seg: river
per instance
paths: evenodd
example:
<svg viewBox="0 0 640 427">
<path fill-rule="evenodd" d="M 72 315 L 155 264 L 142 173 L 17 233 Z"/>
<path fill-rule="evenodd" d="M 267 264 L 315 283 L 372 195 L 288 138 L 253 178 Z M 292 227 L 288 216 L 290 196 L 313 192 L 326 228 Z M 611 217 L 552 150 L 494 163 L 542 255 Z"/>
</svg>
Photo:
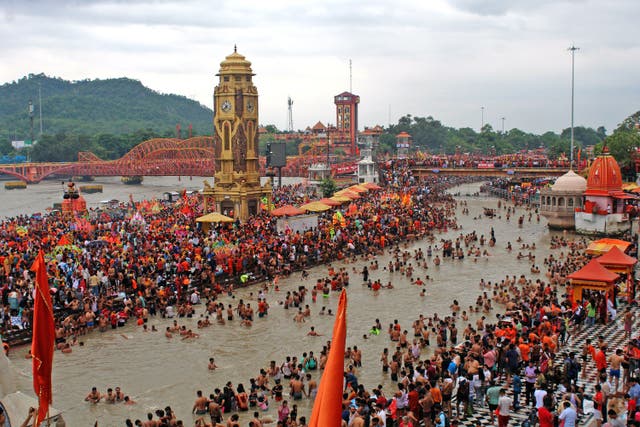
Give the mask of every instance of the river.
<svg viewBox="0 0 640 427">
<path fill-rule="evenodd" d="M 317 355 L 328 338 L 306 336 L 311 325 L 320 333 L 330 336 L 334 317 L 317 315 L 324 304 L 335 312 L 338 298 L 337 292 L 314 304 L 309 300 L 313 316 L 301 325 L 292 321 L 294 310 L 286 310 L 278 303 L 287 291 L 302 285 L 308 288 L 327 275 L 327 266 L 310 269 L 310 276 L 302 280 L 300 272 L 280 280 L 280 292 L 271 292 L 266 296 L 271 307 L 268 318 L 256 319 L 251 328 L 241 327 L 238 320 L 197 330 L 201 338 L 183 341 L 176 338 L 169 340 L 160 332 L 144 332 L 132 322 L 116 331 L 95 332 L 83 337 L 84 347 L 75 347 L 72 354 L 55 353 L 53 372 L 53 406 L 62 410 L 69 426 L 83 426 L 98 420 L 100 426 L 122 426 L 126 418 L 144 420 L 148 411 L 170 405 L 186 425 L 193 425 L 191 411 L 197 389 L 207 394 L 229 381 L 246 385 L 270 360 L 283 361 L 286 356 L 300 355 L 311 350 Z M 480 278 L 497 282 L 507 275 L 530 275 L 530 262 L 516 259 L 518 237 L 537 246 L 536 255 L 539 265 L 548 253 L 550 236 L 545 219 L 525 221 L 523 229 L 518 227 L 517 217 L 525 213 L 522 208 L 508 223 L 504 217 L 491 219 L 483 217 L 483 207 L 497 207 L 497 199 L 485 197 L 464 197 L 477 191 L 480 184 L 467 184 L 452 190 L 462 194 L 461 200 L 467 200 L 470 215 L 461 215 L 462 207 L 458 207 L 458 219 L 463 228 L 440 235 L 449 238 L 474 230 L 488 239 L 493 226 L 497 243 L 494 248 L 485 247 L 491 254 L 475 262 L 469 256 L 463 260 L 445 260 L 439 268 L 429 261 L 428 272 L 418 268 L 413 277 L 430 276 L 434 279 L 426 284 L 427 297 L 419 297 L 420 289 L 399 273 L 390 273 L 383 269 L 392 257 L 388 252 L 378 258 L 380 269 L 371 272 L 370 278 L 394 283 L 395 289 L 383 289 L 377 297 L 362 283 L 360 272 L 367 261 L 337 265 L 347 267 L 352 275 L 349 290 L 347 346 L 357 345 L 363 351 L 363 364 L 358 379 L 369 389 L 382 383 L 388 391 L 393 383 L 381 372 L 380 355 L 384 347 L 393 349 L 384 328 L 396 318 L 407 331 L 420 313 L 430 317 L 434 312 L 442 316 L 449 314 L 449 305 L 456 298 L 464 310 L 474 303 L 480 292 L 478 285 Z M 198 182 L 163 178 L 149 178 L 139 187 L 124 187 L 114 180 L 100 181 L 105 187 L 103 194 L 86 196 L 89 205 L 108 198 L 126 199 L 134 191 L 136 200 L 183 187 L 198 189 Z M 60 198 L 61 183 L 45 183 L 12 194 L 28 195 L 20 203 L 11 203 L 7 215 L 41 210 Z M 85 403 L 84 398 L 93 386 L 104 393 L 108 387 L 119 386 L 138 403 L 130 406 Z M 12 351 L 11 360 L 19 373 L 21 389 L 32 395 L 31 361 L 23 358 L 27 348 Z M 249 299 L 258 292 L 256 287 L 238 290 L 235 301 L 225 296 L 223 302 L 236 304 L 238 298 Z M 383 324 L 383 333 L 365 340 L 363 336 L 371 327 L 377 317 Z M 196 331 L 196 323 L 204 309 L 201 305 L 193 319 L 178 319 L 179 324 Z M 150 318 L 149 324 L 163 331 L 171 320 L 159 318 Z M 299 403 L 299 415 L 310 415 L 311 403 L 306 399 Z M 407 245 L 410 252 L 420 247 L 426 252 L 428 241 L 420 241 Z M 207 371 L 208 357 L 215 357 L 219 370 Z M 504 248 L 509 240 L 515 250 L 510 253 Z M 278 406 L 272 402 L 269 414 L 275 415 Z M 459 321 L 460 337 L 465 326 Z"/>
</svg>

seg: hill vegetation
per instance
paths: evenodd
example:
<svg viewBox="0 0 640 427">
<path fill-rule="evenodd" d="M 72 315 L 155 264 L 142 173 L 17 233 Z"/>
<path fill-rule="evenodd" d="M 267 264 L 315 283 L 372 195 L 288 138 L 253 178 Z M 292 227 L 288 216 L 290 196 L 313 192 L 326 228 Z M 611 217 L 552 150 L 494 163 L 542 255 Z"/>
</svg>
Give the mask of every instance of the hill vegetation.
<svg viewBox="0 0 640 427">
<path fill-rule="evenodd" d="M 193 135 L 211 135 L 213 111 L 204 106 L 183 96 L 161 94 L 143 86 L 141 82 L 126 78 L 99 80 L 68 81 L 39 74 L 31 74 L 26 77 L 0 86 L 0 155 L 14 154 L 10 141 L 30 139 L 29 100 L 34 102 L 34 133 L 39 143 L 26 153 L 34 161 L 76 161 L 78 151 L 91 151 L 105 159 L 119 158 L 137 144 L 154 137 L 175 137 L 175 124 L 180 124 L 185 138 L 189 124 L 193 125 Z M 550 157 L 555 158 L 570 151 L 570 128 L 565 128 L 560 134 L 551 131 L 538 135 L 515 128 L 503 132 L 495 130 L 487 123 L 480 132 L 470 128 L 451 128 L 431 116 L 421 117 L 408 114 L 399 119 L 398 123 L 387 127 L 381 138 L 380 150 L 384 153 L 393 154 L 395 150 L 395 135 L 403 131 L 407 132 L 413 137 L 413 149 L 438 153 L 453 154 L 458 148 L 461 152 L 502 154 L 545 147 Z M 613 154 L 622 166 L 632 166 L 632 154 L 640 144 L 640 135 L 637 127 L 640 117 L 640 111 L 626 118 L 612 134 L 608 135 L 603 126 L 596 129 L 578 126 L 573 129 L 576 149 L 595 145 L 597 153 L 605 141 Z M 279 132 L 274 125 L 266 125 L 267 134 L 260 136 L 261 154 L 267 142 L 274 140 L 274 134 Z M 40 88 L 42 96 L 43 122 L 43 135 L 39 136 L 39 119 L 38 92 Z M 300 140 L 287 145 L 287 154 L 295 156 Z"/>
<path fill-rule="evenodd" d="M 66 135 L 81 136 L 91 144 L 100 134 L 127 140 L 141 131 L 154 136 L 174 136 L 176 124 L 181 124 L 183 135 L 187 133 L 188 125 L 192 124 L 194 135 L 212 134 L 212 110 L 183 96 L 162 94 L 145 87 L 139 81 L 126 78 L 95 80 L 69 81 L 40 74 L 31 74 L 16 81 L 0 85 L 0 153 L 5 154 L 10 148 L 10 140 L 29 140 L 31 135 L 28 104 L 31 99 L 34 107 L 34 135 L 36 140 L 43 141 L 52 136 L 59 135 L 58 142 Z M 42 101 L 43 136 L 39 137 L 39 89 Z M 105 153 L 96 146 L 101 153 L 116 156 L 117 152 Z"/>
</svg>

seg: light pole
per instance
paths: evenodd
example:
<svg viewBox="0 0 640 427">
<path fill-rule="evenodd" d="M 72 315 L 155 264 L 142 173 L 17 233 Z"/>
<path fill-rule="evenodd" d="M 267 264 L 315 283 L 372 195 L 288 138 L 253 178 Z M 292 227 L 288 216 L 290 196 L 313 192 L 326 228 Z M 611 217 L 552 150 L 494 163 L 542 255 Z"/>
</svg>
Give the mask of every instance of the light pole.
<svg viewBox="0 0 640 427">
<path fill-rule="evenodd" d="M 481 125 L 480 132 L 482 132 L 484 127 L 484 111 L 485 107 L 483 105 L 481 108 Z"/>
<path fill-rule="evenodd" d="M 505 117 L 501 117 L 502 125 L 502 133 L 504 137 L 505 129 Z"/>
<path fill-rule="evenodd" d="M 570 158 L 570 171 L 573 167 L 574 149 L 574 69 L 575 55 L 575 51 L 581 49 L 573 45 L 568 49 L 571 53 L 572 62 L 571 73 L 572 71 L 571 80 L 571 135 Z"/>
</svg>

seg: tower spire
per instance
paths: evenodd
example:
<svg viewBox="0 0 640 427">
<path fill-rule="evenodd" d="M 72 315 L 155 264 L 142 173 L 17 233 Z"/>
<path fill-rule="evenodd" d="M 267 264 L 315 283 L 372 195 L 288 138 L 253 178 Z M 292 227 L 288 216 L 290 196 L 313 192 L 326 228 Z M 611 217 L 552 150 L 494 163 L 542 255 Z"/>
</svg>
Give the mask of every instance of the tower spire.
<svg viewBox="0 0 640 427">
<path fill-rule="evenodd" d="M 237 53 L 237 46 L 238 45 L 234 44 L 234 53 Z"/>
</svg>

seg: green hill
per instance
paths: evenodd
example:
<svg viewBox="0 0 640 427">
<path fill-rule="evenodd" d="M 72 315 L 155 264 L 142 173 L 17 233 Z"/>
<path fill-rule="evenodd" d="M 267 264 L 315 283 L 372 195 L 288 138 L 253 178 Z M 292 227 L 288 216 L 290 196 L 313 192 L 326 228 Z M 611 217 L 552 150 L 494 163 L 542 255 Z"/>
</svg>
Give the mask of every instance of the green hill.
<svg viewBox="0 0 640 427">
<path fill-rule="evenodd" d="M 17 81 L 0 85 L 0 141 L 30 139 L 30 128 L 27 103 L 32 99 L 34 107 L 34 132 L 37 138 L 39 131 L 39 116 L 38 93 L 40 88 L 42 97 L 43 129 L 45 134 L 52 135 L 60 133 L 93 136 L 100 134 L 120 135 L 133 133 L 142 129 L 149 130 L 159 134 L 171 133 L 179 123 L 185 136 L 189 124 L 193 124 L 193 135 L 210 135 L 212 131 L 212 110 L 183 96 L 162 94 L 145 87 L 140 81 L 124 78 L 100 80 L 67 81 L 60 78 L 49 77 L 43 74 L 32 74 Z"/>
</svg>

